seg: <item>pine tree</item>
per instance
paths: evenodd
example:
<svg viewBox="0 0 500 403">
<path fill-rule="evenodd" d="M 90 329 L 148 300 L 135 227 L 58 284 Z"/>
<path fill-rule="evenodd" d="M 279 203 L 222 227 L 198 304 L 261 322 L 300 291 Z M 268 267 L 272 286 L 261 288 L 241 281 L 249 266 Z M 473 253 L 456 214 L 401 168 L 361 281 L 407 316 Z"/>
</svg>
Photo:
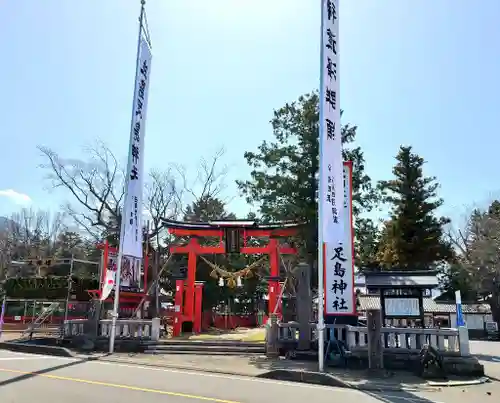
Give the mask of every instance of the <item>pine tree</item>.
<svg viewBox="0 0 500 403">
<path fill-rule="evenodd" d="M 259 208 L 260 215 L 263 221 L 281 221 L 292 220 L 309 224 L 296 242 L 312 264 L 316 258 L 318 249 L 317 240 L 317 196 L 319 161 L 319 95 L 315 92 L 301 96 L 296 102 L 289 103 L 275 111 L 271 122 L 274 138 L 270 141 L 263 141 L 256 152 L 246 152 L 244 156 L 251 169 L 250 179 L 237 181 L 238 187 L 249 203 Z M 365 162 L 362 148 L 353 145 L 358 127 L 347 124 L 342 126 L 343 161 L 353 161 L 353 211 L 356 237 L 355 241 L 356 261 L 359 266 L 372 260 L 371 253 L 373 241 L 377 237 L 376 228 L 372 220 L 360 215 L 371 210 L 378 202 L 377 194 L 371 184 L 371 180 L 365 171 Z"/>
<path fill-rule="evenodd" d="M 231 220 L 236 219 L 234 214 L 226 211 L 226 204 L 219 198 L 208 195 L 203 196 L 186 207 L 184 218 L 185 221 L 201 222 L 215 220 Z"/>
<path fill-rule="evenodd" d="M 443 200 L 437 197 L 438 184 L 435 177 L 425 177 L 423 173 L 424 159 L 418 155 L 412 152 L 412 147 L 401 147 L 396 157 L 397 162 L 393 169 L 394 179 L 380 182 L 379 187 L 384 194 L 386 202 L 392 203 L 391 218 L 386 223 L 381 238 L 381 243 L 379 247 L 378 259 L 383 267 L 412 270 L 424 270 L 436 268 L 452 256 L 450 244 L 444 240 L 443 227 L 450 219 L 436 216 L 436 210 L 443 204 Z"/>
</svg>

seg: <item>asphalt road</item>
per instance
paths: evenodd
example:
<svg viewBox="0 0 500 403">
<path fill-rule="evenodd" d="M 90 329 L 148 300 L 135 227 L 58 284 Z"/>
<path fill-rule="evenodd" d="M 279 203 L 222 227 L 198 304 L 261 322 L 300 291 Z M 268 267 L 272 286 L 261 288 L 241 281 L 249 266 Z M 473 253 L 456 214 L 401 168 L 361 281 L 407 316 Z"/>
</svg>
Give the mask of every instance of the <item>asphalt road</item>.
<svg viewBox="0 0 500 403">
<path fill-rule="evenodd" d="M 480 361 L 484 366 L 486 375 L 500 382 L 500 341 L 471 341 L 470 344 L 471 353 L 475 355 Z"/>
<path fill-rule="evenodd" d="M 161 402 L 178 403 L 200 402 L 239 403 L 302 403 L 306 402 L 327 403 L 334 401 L 368 403 L 382 402 L 389 403 L 427 403 L 431 402 L 456 403 L 478 401 L 479 396 L 459 390 L 443 392 L 429 392 L 417 394 L 404 392 L 372 393 L 344 389 L 232 376 L 146 367 L 97 361 L 87 361 L 71 358 L 63 358 L 15 353 L 0 350 L 0 403 L 51 403 L 58 402 L 81 403 L 104 402 L 108 403 L 125 402 L 157 403 Z M 489 396 L 492 401 L 499 396 Z"/>
<path fill-rule="evenodd" d="M 32 403 L 35 399 L 37 403 L 67 402 L 72 403 L 88 403 L 105 401 L 109 403 L 139 400 L 142 403 L 158 403 L 163 401 L 173 403 L 191 402 L 248 403 L 284 402 L 291 403 L 314 401 L 314 403 L 330 402 L 337 399 L 343 403 L 354 399 L 360 403 L 384 402 L 389 403 L 461 403 L 497 401 L 500 395 L 500 382 L 464 388 L 446 388 L 439 392 L 405 392 L 371 393 L 344 389 L 212 374 L 103 362 L 16 353 L 0 350 L 0 403 Z M 485 366 L 488 375 L 500 380 L 500 342 L 490 342 L 472 341 L 471 348 Z"/>
</svg>

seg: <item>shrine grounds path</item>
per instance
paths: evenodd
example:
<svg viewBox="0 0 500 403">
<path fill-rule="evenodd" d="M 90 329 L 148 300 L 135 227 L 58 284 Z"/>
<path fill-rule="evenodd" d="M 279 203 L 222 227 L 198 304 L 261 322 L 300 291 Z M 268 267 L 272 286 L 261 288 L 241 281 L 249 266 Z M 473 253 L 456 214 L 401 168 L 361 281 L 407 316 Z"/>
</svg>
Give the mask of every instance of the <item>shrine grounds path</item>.
<svg viewBox="0 0 500 403">
<path fill-rule="evenodd" d="M 268 380 L 157 368 L 143 367 L 134 365 L 95 361 L 87 361 L 76 358 L 64 358 L 16 353 L 0 350 L 0 403 L 44 403 L 65 402 L 78 403 L 139 401 L 143 403 L 157 403 L 161 402 L 178 403 L 216 402 L 223 403 L 306 403 L 313 402 L 317 403 L 344 402 L 374 403 L 378 402 L 399 403 L 426 403 L 430 402 L 455 403 L 498 401 L 500 393 L 491 387 L 475 389 L 450 388 L 441 392 L 397 392 L 377 393 Z"/>
</svg>

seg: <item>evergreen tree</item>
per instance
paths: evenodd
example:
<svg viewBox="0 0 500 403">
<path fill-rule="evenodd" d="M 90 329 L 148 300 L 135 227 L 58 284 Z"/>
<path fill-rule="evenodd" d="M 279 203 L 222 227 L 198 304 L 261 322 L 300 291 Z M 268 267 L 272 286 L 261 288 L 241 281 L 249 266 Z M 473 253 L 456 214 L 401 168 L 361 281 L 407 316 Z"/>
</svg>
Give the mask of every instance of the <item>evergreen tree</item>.
<svg viewBox="0 0 500 403">
<path fill-rule="evenodd" d="M 383 267 L 387 268 L 406 269 L 410 270 L 417 269 L 425 270 L 437 268 L 452 256 L 450 244 L 444 240 L 443 231 L 443 226 L 450 222 L 448 218 L 436 216 L 436 211 L 443 203 L 442 199 L 437 198 L 437 190 L 439 186 L 435 177 L 425 177 L 423 173 L 424 159 L 418 155 L 412 152 L 412 147 L 402 147 L 396 157 L 397 162 L 393 169 L 394 179 L 380 182 L 378 187 L 383 191 L 386 201 L 392 204 L 391 217 L 385 224 L 380 243 L 378 258 Z"/>
<path fill-rule="evenodd" d="M 440 274 L 440 287 L 442 294 L 437 298 L 442 301 L 455 301 L 455 292 L 460 290 L 462 301 L 470 301 L 474 302 L 477 301 L 478 293 L 474 285 L 474 281 L 471 277 L 471 274 L 457 261 L 455 261 L 445 267 L 444 267 Z"/>
<path fill-rule="evenodd" d="M 204 222 L 214 220 L 228 220 L 236 218 L 234 214 L 226 211 L 226 206 L 224 202 L 218 198 L 207 195 L 203 196 L 186 207 L 184 218 L 185 221 L 200 222 Z"/>
<path fill-rule="evenodd" d="M 313 264 L 316 258 L 318 249 L 317 240 L 317 197 L 319 161 L 319 99 L 317 93 L 302 95 L 298 100 L 275 111 L 271 121 L 274 138 L 273 142 L 263 141 L 256 152 L 246 152 L 244 156 L 252 169 L 250 180 L 236 182 L 249 203 L 259 206 L 263 221 L 281 221 L 292 220 L 309 224 L 301 235 L 302 249 L 309 258 L 309 262 Z M 369 256 L 372 245 L 370 240 L 376 238 L 376 227 L 371 220 L 361 216 L 362 212 L 370 211 L 377 201 L 376 192 L 372 187 L 370 178 L 365 172 L 365 163 L 362 150 L 358 147 L 349 147 L 355 139 L 357 126 L 344 125 L 342 129 L 343 157 L 345 161 L 353 160 L 353 209 L 356 239 L 355 249 L 358 264 L 362 255 L 364 260 L 370 260 Z"/>
</svg>

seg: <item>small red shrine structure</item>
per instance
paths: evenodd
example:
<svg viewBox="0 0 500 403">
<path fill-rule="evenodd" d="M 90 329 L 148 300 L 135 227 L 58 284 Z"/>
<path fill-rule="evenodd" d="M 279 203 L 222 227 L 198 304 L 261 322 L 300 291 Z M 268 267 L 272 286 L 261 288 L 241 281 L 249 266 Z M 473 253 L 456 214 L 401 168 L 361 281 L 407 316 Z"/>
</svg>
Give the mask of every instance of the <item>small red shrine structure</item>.
<svg viewBox="0 0 500 403">
<path fill-rule="evenodd" d="M 143 261 L 143 281 L 139 291 L 125 290 L 120 286 L 119 303 L 119 308 L 122 315 L 132 314 L 143 299 L 147 297 L 147 292 L 148 286 L 147 282 L 148 276 L 149 258 L 147 253 L 145 250 Z M 107 268 L 109 269 L 111 255 L 118 256 L 118 248 L 110 246 L 108 240 L 103 243 L 96 245 L 97 249 L 102 249 L 102 267 L 100 275 L 99 290 L 86 290 L 94 299 L 100 299 Z M 114 292 L 112 292 L 108 298 L 103 302 L 108 303 L 113 302 Z"/>
<path fill-rule="evenodd" d="M 186 245 L 170 245 L 170 253 L 175 254 L 188 254 L 187 279 L 176 280 L 173 337 L 181 335 L 184 322 L 191 322 L 193 331 L 197 333 L 201 332 L 202 318 L 202 300 L 203 284 L 196 281 L 197 256 L 202 255 L 234 253 L 253 254 L 268 254 L 270 264 L 270 275 L 268 279 L 268 312 L 281 315 L 281 307 L 279 283 L 280 277 L 280 254 L 297 254 L 297 249 L 287 245 L 281 245 L 278 239 L 296 235 L 301 224 L 290 222 L 279 223 L 259 224 L 254 221 L 246 220 L 212 221 L 208 222 L 182 222 L 164 219 L 163 226 L 168 229 L 170 234 L 180 237 L 190 237 Z M 199 241 L 201 237 L 219 238 L 218 245 L 214 246 L 201 245 Z M 268 238 L 267 244 L 260 246 L 249 246 L 249 238 Z"/>
</svg>

